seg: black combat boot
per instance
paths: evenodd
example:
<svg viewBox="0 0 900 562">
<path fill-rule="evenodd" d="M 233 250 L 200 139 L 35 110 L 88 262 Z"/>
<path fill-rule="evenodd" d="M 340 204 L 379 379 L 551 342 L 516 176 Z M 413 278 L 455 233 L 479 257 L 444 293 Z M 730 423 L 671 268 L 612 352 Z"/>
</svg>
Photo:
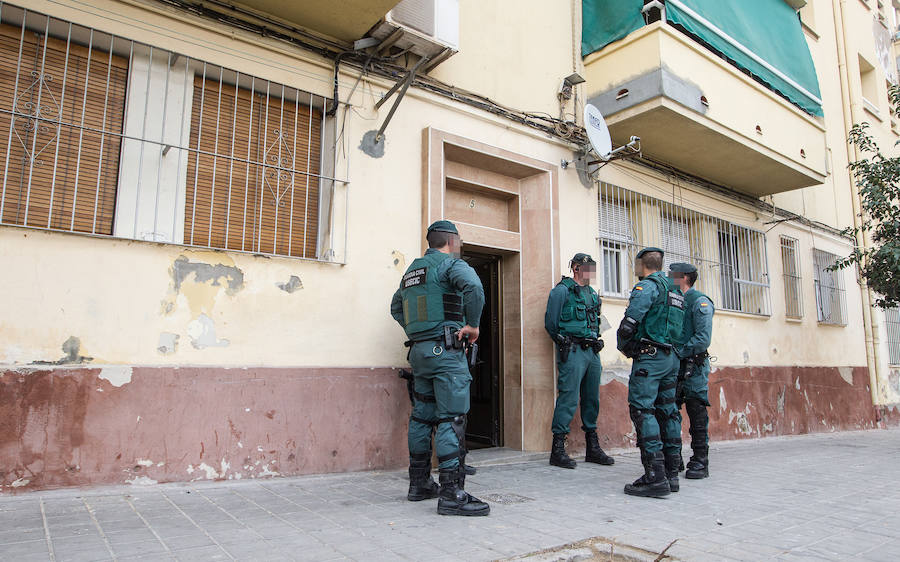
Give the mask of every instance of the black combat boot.
<svg viewBox="0 0 900 562">
<path fill-rule="evenodd" d="M 438 496 L 438 486 L 431 476 L 431 451 L 424 453 L 410 453 L 409 479 L 410 481 L 407 499 L 410 501 L 420 501 L 434 498 Z"/>
<path fill-rule="evenodd" d="M 679 467 L 682 461 L 680 454 L 674 454 L 670 455 L 665 455 L 665 467 L 666 477 L 668 481 L 670 490 L 672 492 L 678 492 L 680 488 L 679 480 L 678 477 Z"/>
<path fill-rule="evenodd" d="M 647 456 L 645 463 L 645 474 L 631 484 L 626 485 L 624 489 L 625 493 L 629 495 L 644 497 L 655 497 L 660 498 L 670 494 L 669 483 L 665 473 L 665 463 L 663 453 L 660 451 Z"/>
<path fill-rule="evenodd" d="M 695 449 L 693 449 L 693 454 L 686 467 L 685 477 L 689 479 L 702 479 L 709 476 L 708 457 L 708 446 L 704 447 L 699 446 Z"/>
<path fill-rule="evenodd" d="M 585 431 L 586 448 L 585 457 L 585 462 L 589 462 L 604 465 L 614 465 L 614 459 L 605 453 L 600 446 L 597 434 L 595 430 Z"/>
<path fill-rule="evenodd" d="M 552 465 L 564 468 L 573 469 L 576 467 L 576 462 L 567 455 L 565 448 L 566 434 L 553 434 L 553 441 L 549 463 Z"/>
<path fill-rule="evenodd" d="M 490 506 L 464 491 L 465 472 L 457 467 L 450 469 L 441 469 L 439 474 L 440 488 L 437 510 L 437 514 L 444 515 L 473 516 L 487 516 L 490 512 Z"/>
</svg>

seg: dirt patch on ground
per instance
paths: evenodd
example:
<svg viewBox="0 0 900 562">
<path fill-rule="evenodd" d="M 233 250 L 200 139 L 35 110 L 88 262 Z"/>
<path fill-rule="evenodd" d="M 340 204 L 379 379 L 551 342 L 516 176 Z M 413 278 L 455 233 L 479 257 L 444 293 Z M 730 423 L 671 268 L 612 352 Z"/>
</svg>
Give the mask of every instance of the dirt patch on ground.
<svg viewBox="0 0 900 562">
<path fill-rule="evenodd" d="M 622 562 L 672 562 L 678 559 L 665 554 L 665 549 L 661 554 L 621 544 L 609 539 L 601 537 L 595 537 L 573 543 L 529 553 L 504 560 L 515 561 L 540 562 L 605 562 L 609 561 Z"/>
</svg>

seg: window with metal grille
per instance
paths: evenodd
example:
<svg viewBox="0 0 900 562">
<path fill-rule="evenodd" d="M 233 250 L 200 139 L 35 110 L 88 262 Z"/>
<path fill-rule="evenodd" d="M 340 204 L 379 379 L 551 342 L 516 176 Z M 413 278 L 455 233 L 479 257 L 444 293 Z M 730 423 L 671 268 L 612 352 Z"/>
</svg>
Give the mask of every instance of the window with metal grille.
<svg viewBox="0 0 900 562">
<path fill-rule="evenodd" d="M 845 291 L 843 281 L 843 271 L 829 269 L 837 262 L 838 256 L 818 249 L 813 249 L 814 284 L 816 299 L 818 321 L 824 324 L 847 325 L 847 315 Z"/>
<path fill-rule="evenodd" d="M 318 177 L 322 113 L 308 100 L 289 99 L 283 86 L 273 92 L 270 84 L 262 82 L 260 92 L 255 79 L 250 79 L 246 89 L 241 87 L 232 73 L 225 82 L 225 71 L 218 69 L 219 76 L 214 79 L 197 76 L 194 81 L 190 139 L 190 145 L 198 148 L 189 155 L 187 170 L 188 186 L 185 202 L 185 242 L 213 247 L 303 257 L 316 257 L 318 207 Z M 244 162 L 236 162 L 234 157 L 243 158 Z"/>
<path fill-rule="evenodd" d="M 633 283 L 632 265 L 637 252 L 644 247 L 654 246 L 665 250 L 665 266 L 682 260 L 697 266 L 699 276 L 695 287 L 709 295 L 719 308 L 762 315 L 771 314 L 765 236 L 762 232 L 728 222 L 722 219 L 606 183 L 600 183 L 598 207 L 600 247 L 603 271 L 599 272 L 603 294 L 611 296 L 626 296 Z"/>
<path fill-rule="evenodd" d="M 802 280 L 800 272 L 800 266 L 798 248 L 798 240 L 794 238 L 786 236 L 780 236 L 785 296 L 785 313 L 787 318 L 802 318 L 803 314 L 802 299 Z"/>
<path fill-rule="evenodd" d="M 629 290 L 628 281 L 631 269 L 631 264 L 628 253 L 629 246 L 634 244 L 635 237 L 628 209 L 624 202 L 619 202 L 614 199 L 601 197 L 598 209 L 601 243 L 601 264 L 602 270 L 600 276 L 602 283 L 602 293 L 610 295 L 625 296 Z"/>
<path fill-rule="evenodd" d="M 896 366 L 900 365 L 900 308 L 895 307 L 893 308 L 885 309 L 885 320 L 886 332 L 889 355 L 889 364 Z"/>
<path fill-rule="evenodd" d="M 62 29 L 45 17 L 43 22 L 35 21 L 32 29 L 0 22 L 0 128 L 7 141 L 0 152 L 0 168 L 2 172 L 2 197 L 0 201 L 0 223 L 100 234 L 112 234 L 118 162 L 124 113 L 128 60 L 113 53 L 114 37 L 92 33 L 86 46 L 76 42 L 81 34 L 73 39 L 71 25 Z M 3 5 L 3 16 L 10 14 L 10 8 Z M 53 37 L 53 32 L 59 33 L 62 38 Z"/>
<path fill-rule="evenodd" d="M 150 45 L 143 44 L 0 2 L 0 144 L 0 178 L 0 224 L 33 227 L 303 258 L 334 260 L 333 238 L 336 183 L 347 184 L 334 178 L 336 150 L 324 159 L 323 136 L 334 141 L 336 120 L 326 117 L 326 98 Z"/>
</svg>

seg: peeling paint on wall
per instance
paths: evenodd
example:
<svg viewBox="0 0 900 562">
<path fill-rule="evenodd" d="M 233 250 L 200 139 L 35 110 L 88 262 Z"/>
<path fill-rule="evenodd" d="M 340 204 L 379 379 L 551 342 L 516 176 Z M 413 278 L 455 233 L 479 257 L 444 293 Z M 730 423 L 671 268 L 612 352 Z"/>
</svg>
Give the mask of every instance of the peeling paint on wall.
<svg viewBox="0 0 900 562">
<path fill-rule="evenodd" d="M 171 332 L 160 332 L 157 348 L 157 350 L 160 354 L 167 355 L 174 354 L 177 350 L 178 341 L 181 337 L 179 335 Z"/>
<path fill-rule="evenodd" d="M 194 318 L 201 313 L 210 314 L 220 291 L 231 297 L 244 288 L 244 274 L 227 255 L 212 254 L 211 257 L 219 261 L 214 264 L 198 261 L 192 261 L 182 254 L 173 263 L 169 271 L 172 281 L 169 294 L 162 302 L 162 314 L 171 315 L 181 303 L 187 304 Z"/>
<path fill-rule="evenodd" d="M 393 267 L 400 272 L 404 272 L 406 268 L 406 259 L 405 254 L 397 250 L 393 250 L 391 255 L 393 262 Z"/>
<path fill-rule="evenodd" d="M 34 364 L 43 365 L 58 365 L 81 364 L 88 362 L 93 361 L 93 357 L 80 355 L 80 350 L 81 344 L 80 339 L 74 336 L 70 336 L 62 345 L 62 351 L 66 354 L 61 358 L 54 361 L 35 361 Z"/>
<path fill-rule="evenodd" d="M 140 476 L 126 481 L 126 483 L 133 485 L 141 485 L 143 486 L 154 485 L 158 483 L 157 480 L 152 479 L 146 476 Z"/>
<path fill-rule="evenodd" d="M 778 395 L 776 405 L 776 410 L 779 414 L 783 414 L 785 410 L 785 404 L 786 388 L 782 387 Z"/>
<path fill-rule="evenodd" d="M 733 411 L 729 411 L 729 424 L 735 423 L 737 431 L 744 435 L 750 435 L 754 432 L 748 420 L 748 416 L 750 412 L 750 404 L 748 403 L 744 411 L 735 412 Z"/>
<path fill-rule="evenodd" d="M 853 377 L 852 368 L 848 367 L 838 367 L 838 372 L 841 377 L 847 384 L 852 385 L 853 383 Z"/>
<path fill-rule="evenodd" d="M 298 290 L 303 289 L 303 284 L 299 277 L 295 275 L 291 275 L 288 282 L 283 283 L 281 282 L 275 284 L 280 289 L 288 293 L 292 293 Z"/>
<path fill-rule="evenodd" d="M 892 369 L 889 374 L 888 379 L 889 385 L 893 392 L 900 395 L 900 371 Z"/>
<path fill-rule="evenodd" d="M 229 295 L 233 295 L 243 288 L 244 278 L 243 271 L 235 266 L 218 263 L 214 265 L 202 262 L 192 262 L 187 257 L 182 255 L 174 261 L 171 271 L 175 292 L 179 291 L 184 280 L 193 273 L 196 283 L 204 283 L 211 281 L 211 286 L 220 286 L 220 280 L 224 280 L 227 286 L 226 290 Z"/>
<path fill-rule="evenodd" d="M 209 347 L 226 347 L 231 343 L 226 339 L 218 339 L 216 334 L 215 323 L 211 318 L 201 313 L 199 317 L 188 324 L 187 329 L 188 334 L 191 339 L 192 346 L 197 349 L 203 349 Z"/>
<path fill-rule="evenodd" d="M 133 370 L 131 366 L 109 366 L 103 368 L 99 373 L 98 378 L 108 381 L 113 387 L 120 387 L 127 383 L 131 382 Z"/>
<path fill-rule="evenodd" d="M 623 364 L 621 366 L 617 365 L 611 366 L 604 366 L 601 375 L 600 385 L 603 386 L 607 385 L 617 380 L 627 386 L 630 375 L 630 367 Z"/>
</svg>

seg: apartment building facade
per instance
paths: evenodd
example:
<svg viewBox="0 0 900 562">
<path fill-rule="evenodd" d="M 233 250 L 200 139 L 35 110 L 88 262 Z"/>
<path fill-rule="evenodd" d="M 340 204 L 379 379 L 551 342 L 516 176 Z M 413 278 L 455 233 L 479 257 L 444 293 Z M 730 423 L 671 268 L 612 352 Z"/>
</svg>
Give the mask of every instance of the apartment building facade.
<svg viewBox="0 0 900 562">
<path fill-rule="evenodd" d="M 712 435 L 723 439 L 871 427 L 896 420 L 899 398 L 890 317 L 872 309 L 853 272 L 827 269 L 854 244 L 839 231 L 855 222 L 847 127 L 868 119 L 887 147 L 898 134 L 887 104 L 886 83 L 897 78 L 889 34 L 887 59 L 880 27 L 891 28 L 892 6 L 851 2 L 765 0 L 749 18 L 735 18 L 700 0 L 667 1 L 644 11 L 644 2 L 477 2 L 473 0 L 305 2 L 286 10 L 267 0 L 247 0 L 240 4 L 183 0 L 37 0 L 0 4 L 0 264 L 0 369 L 0 486 L 7 491 L 90 484 L 227 479 L 403 467 L 408 396 L 397 371 L 406 365 L 402 331 L 388 315 L 388 303 L 407 264 L 423 252 L 425 225 L 443 217 L 459 224 L 466 257 L 486 285 L 481 364 L 474 368 L 468 440 L 472 446 L 547 451 L 555 392 L 554 349 L 542 326 L 546 297 L 577 250 L 597 257 L 606 339 L 611 341 L 627 302 L 634 253 L 648 244 L 665 248 L 670 261 L 693 261 L 718 308 L 711 351 L 716 358 L 710 391 Z M 606 447 L 632 446 L 635 437 L 626 410 L 628 362 L 610 345 L 603 352 L 600 432 Z M 586 152 L 580 114 L 587 101 L 603 110 L 617 145 L 639 135 L 644 155 L 603 165 Z M 773 21 L 804 64 L 766 59 L 770 51 L 735 21 Z"/>
</svg>

